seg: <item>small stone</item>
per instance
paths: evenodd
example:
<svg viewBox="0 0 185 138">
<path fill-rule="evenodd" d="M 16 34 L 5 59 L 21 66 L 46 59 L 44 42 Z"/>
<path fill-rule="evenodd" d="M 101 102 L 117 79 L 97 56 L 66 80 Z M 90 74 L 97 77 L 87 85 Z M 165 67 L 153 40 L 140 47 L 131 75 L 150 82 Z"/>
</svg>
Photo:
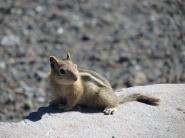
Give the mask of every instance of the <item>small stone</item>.
<svg viewBox="0 0 185 138">
<path fill-rule="evenodd" d="M 5 103 L 7 104 L 11 104 L 15 102 L 15 100 L 14 95 L 10 92 L 8 92 L 8 95 L 7 95 Z"/>
<path fill-rule="evenodd" d="M 5 69 L 6 68 L 6 64 L 4 62 L 0 62 L 0 67 L 1 69 Z"/>
<path fill-rule="evenodd" d="M 45 102 L 45 98 L 43 97 L 39 97 L 37 98 L 38 102 L 43 103 Z"/>
<path fill-rule="evenodd" d="M 31 87 L 30 87 L 23 81 L 21 81 L 19 82 L 21 86 L 24 90 L 24 95 L 28 98 L 32 98 L 34 95 L 35 90 L 36 92 L 35 88 Z"/>
<path fill-rule="evenodd" d="M 143 84 L 147 82 L 147 78 L 145 73 L 143 72 L 139 72 L 135 75 L 134 82 L 134 83 L 138 85 Z"/>
<path fill-rule="evenodd" d="M 36 72 L 34 77 L 39 81 L 43 79 L 47 78 L 47 73 L 46 73 L 42 71 L 38 71 Z"/>
<path fill-rule="evenodd" d="M 138 71 L 142 69 L 143 68 L 139 65 L 137 64 L 133 67 L 136 68 L 134 69 Z"/>
<path fill-rule="evenodd" d="M 28 110 L 33 108 L 33 102 L 30 100 L 29 100 L 24 104 L 23 108 L 24 110 Z"/>
<path fill-rule="evenodd" d="M 35 61 L 36 57 L 36 53 L 33 48 L 32 49 L 31 47 L 27 49 L 25 53 L 26 56 L 28 61 L 31 63 L 33 63 Z"/>
<path fill-rule="evenodd" d="M 20 44 L 20 38 L 18 36 L 12 35 L 8 35 L 10 36 L 4 36 L 1 41 L 1 45 L 4 46 L 15 46 Z"/>
<path fill-rule="evenodd" d="M 105 41 L 110 43 L 114 43 L 116 41 L 115 37 L 111 36 L 112 35 L 108 35 L 105 37 Z"/>
<path fill-rule="evenodd" d="M 110 3 L 106 2 L 107 3 L 104 3 L 100 6 L 104 9 L 107 10 L 111 10 L 112 6 Z"/>
<path fill-rule="evenodd" d="M 0 122 L 2 122 L 6 121 L 6 120 L 5 116 L 1 113 L 0 114 Z M 2 112 L 1 110 L 0 112 Z"/>
<path fill-rule="evenodd" d="M 74 16 L 71 16 L 71 26 L 77 28 L 81 28 L 85 25 L 84 24 L 80 17 L 76 15 L 72 15 Z"/>
<path fill-rule="evenodd" d="M 122 54 L 117 62 L 120 63 L 125 63 L 132 59 L 132 56 L 129 54 L 123 54 L 123 56 Z"/>
<path fill-rule="evenodd" d="M 43 11 L 44 9 L 44 7 L 42 6 L 37 6 L 35 10 L 38 12 L 38 13 Z"/>
<path fill-rule="evenodd" d="M 81 40 L 83 41 L 87 41 L 91 40 L 93 36 L 92 35 L 84 34 L 83 36 L 82 34 Z"/>
<path fill-rule="evenodd" d="M 57 31 L 58 34 L 63 34 L 64 30 L 63 28 L 58 28 Z"/>
<path fill-rule="evenodd" d="M 24 91 L 23 88 L 17 88 L 14 90 L 16 95 L 24 95 Z"/>
</svg>

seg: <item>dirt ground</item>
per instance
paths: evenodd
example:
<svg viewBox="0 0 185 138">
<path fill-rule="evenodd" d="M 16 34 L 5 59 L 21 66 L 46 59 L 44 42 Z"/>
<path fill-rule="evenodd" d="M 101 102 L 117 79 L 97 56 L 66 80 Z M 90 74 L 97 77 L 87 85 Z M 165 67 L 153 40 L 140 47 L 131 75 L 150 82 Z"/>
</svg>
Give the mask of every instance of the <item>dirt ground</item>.
<svg viewBox="0 0 185 138">
<path fill-rule="evenodd" d="M 185 80 L 185 2 L 181 0 L 94 0 L 5 0 L 0 2 L 0 96 L 0 121 L 16 121 L 20 120 L 39 107 L 48 104 L 52 98 L 48 88 L 47 75 L 50 69 L 48 59 L 50 55 L 54 55 L 59 58 L 65 58 L 67 52 L 70 52 L 72 59 L 79 67 L 93 70 L 99 73 L 108 79 L 114 89 L 141 85 L 163 83 L 183 83 Z"/>
</svg>

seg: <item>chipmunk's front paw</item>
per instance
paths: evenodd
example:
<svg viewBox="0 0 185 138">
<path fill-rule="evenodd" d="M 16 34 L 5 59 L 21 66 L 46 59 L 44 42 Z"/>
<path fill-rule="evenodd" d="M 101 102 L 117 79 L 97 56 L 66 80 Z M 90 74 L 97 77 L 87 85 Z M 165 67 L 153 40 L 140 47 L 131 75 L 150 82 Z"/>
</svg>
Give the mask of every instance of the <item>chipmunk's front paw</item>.
<svg viewBox="0 0 185 138">
<path fill-rule="evenodd" d="M 57 105 L 57 106 L 59 110 L 64 110 L 65 106 L 66 105 L 60 104 Z"/>
<path fill-rule="evenodd" d="M 49 104 L 53 106 L 57 106 L 58 104 L 56 100 L 52 100 Z"/>
<path fill-rule="evenodd" d="M 67 111 L 72 109 L 68 107 L 67 106 L 62 104 L 58 104 L 58 109 L 60 110 L 62 110 Z"/>
<path fill-rule="evenodd" d="M 109 108 L 111 107 L 106 107 L 103 112 L 105 115 L 111 115 L 109 114 L 113 115 L 117 110 L 117 107 L 113 107 Z"/>
</svg>

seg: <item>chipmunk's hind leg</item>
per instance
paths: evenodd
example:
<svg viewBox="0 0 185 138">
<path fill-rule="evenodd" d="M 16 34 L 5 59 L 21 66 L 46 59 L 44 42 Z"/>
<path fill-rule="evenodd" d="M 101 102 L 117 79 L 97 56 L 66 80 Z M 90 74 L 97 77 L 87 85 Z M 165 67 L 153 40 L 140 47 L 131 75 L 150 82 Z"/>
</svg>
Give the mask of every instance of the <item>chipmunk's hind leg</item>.
<svg viewBox="0 0 185 138">
<path fill-rule="evenodd" d="M 49 105 L 56 106 L 61 103 L 62 99 L 61 101 L 61 98 L 57 98 L 53 100 L 49 103 L 51 104 Z"/>
<path fill-rule="evenodd" d="M 113 114 L 117 111 L 119 103 L 118 97 L 110 90 L 109 89 L 107 90 L 102 90 L 99 94 L 99 100 L 98 100 L 100 104 L 104 108 L 103 113 L 107 115 Z"/>
<path fill-rule="evenodd" d="M 103 111 L 104 114 L 106 115 L 110 115 L 111 114 L 112 115 L 117 111 L 118 107 L 106 107 Z"/>
</svg>

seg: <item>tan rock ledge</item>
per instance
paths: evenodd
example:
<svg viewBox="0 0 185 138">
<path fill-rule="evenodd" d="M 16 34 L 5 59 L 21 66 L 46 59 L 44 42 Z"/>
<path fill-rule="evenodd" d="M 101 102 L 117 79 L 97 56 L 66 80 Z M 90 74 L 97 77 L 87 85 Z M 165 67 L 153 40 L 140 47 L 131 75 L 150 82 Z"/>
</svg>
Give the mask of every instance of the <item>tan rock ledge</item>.
<svg viewBox="0 0 185 138">
<path fill-rule="evenodd" d="M 83 138 L 130 138 L 134 137 L 139 138 L 185 138 L 185 84 L 159 84 L 157 85 L 141 86 L 130 88 L 118 90 L 117 94 L 136 92 L 142 93 L 156 97 L 162 99 L 162 104 L 157 107 L 147 105 L 137 102 L 132 102 L 120 105 L 119 110 L 113 115 L 105 115 L 99 110 L 92 109 L 88 109 L 83 107 L 78 107 L 72 111 L 68 112 L 63 112 L 49 106 L 39 108 L 38 111 L 32 113 L 24 120 L 17 123 L 0 123 L 0 138 L 29 138 L 36 137 L 41 138 L 45 137 L 64 138 L 68 137 Z"/>
</svg>

